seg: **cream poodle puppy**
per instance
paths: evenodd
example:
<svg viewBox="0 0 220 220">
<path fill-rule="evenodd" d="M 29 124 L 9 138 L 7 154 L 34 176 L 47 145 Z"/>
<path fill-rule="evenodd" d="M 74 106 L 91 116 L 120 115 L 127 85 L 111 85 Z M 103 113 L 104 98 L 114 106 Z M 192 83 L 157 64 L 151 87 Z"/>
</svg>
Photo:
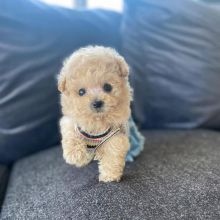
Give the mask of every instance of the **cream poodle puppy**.
<svg viewBox="0 0 220 220">
<path fill-rule="evenodd" d="M 62 140 L 63 156 L 67 163 L 80 167 L 84 166 L 93 160 L 98 160 L 99 166 L 99 181 L 107 182 L 114 181 L 120 181 L 125 164 L 125 158 L 130 146 L 128 135 L 128 120 L 130 116 L 130 105 L 132 94 L 128 79 L 129 68 L 123 57 L 118 54 L 114 49 L 100 46 L 90 46 L 80 49 L 75 52 L 65 61 L 58 79 L 58 88 L 61 93 L 61 103 L 63 115 L 60 121 Z"/>
</svg>

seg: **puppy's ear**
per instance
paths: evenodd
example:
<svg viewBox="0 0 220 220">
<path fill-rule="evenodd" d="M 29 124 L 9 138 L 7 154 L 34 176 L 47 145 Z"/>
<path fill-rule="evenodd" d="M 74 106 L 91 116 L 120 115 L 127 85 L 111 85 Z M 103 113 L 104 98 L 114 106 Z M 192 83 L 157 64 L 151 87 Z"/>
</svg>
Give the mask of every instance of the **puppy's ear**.
<svg viewBox="0 0 220 220">
<path fill-rule="evenodd" d="M 60 75 L 58 77 L 58 89 L 60 92 L 64 92 L 65 91 L 66 83 L 66 79 L 65 74 L 61 71 Z"/>
<path fill-rule="evenodd" d="M 63 63 L 63 66 L 61 70 L 59 75 L 58 76 L 58 90 L 62 93 L 64 93 L 66 90 L 66 73 L 65 75 L 66 69 L 67 59 L 65 59 Z"/>
<path fill-rule="evenodd" d="M 119 67 L 119 75 L 122 77 L 128 77 L 129 71 L 129 67 L 125 60 L 122 56 L 119 56 L 117 60 Z"/>
</svg>

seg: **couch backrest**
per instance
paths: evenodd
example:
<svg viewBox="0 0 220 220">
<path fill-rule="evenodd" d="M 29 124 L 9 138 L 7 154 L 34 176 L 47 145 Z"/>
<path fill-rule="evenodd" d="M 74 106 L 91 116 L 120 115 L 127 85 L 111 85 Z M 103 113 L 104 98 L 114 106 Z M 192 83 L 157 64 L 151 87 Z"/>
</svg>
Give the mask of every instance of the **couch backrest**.
<svg viewBox="0 0 220 220">
<path fill-rule="evenodd" d="M 59 72 L 64 58 L 78 48 L 91 44 L 105 45 L 118 48 L 119 44 L 119 38 L 120 14 L 115 12 L 100 10 L 83 11 L 66 9 L 47 5 L 39 1 L 21 0 L 2 0 L 0 3 L 0 163 L 9 163 L 21 157 L 45 148 L 58 144 L 60 140 L 58 126 L 58 120 L 60 115 L 59 106 L 59 95 L 57 89 L 56 77 Z"/>
</svg>

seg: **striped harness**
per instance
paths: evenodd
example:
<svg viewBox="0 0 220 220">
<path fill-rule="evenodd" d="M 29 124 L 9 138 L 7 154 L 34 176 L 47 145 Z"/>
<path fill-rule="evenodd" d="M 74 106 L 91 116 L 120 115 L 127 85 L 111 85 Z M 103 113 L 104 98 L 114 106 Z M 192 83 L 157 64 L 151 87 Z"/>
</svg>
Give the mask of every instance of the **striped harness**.
<svg viewBox="0 0 220 220">
<path fill-rule="evenodd" d="M 87 148 L 94 151 L 94 153 L 97 149 L 99 147 L 104 143 L 109 140 L 109 139 L 117 134 L 121 131 L 121 127 L 120 127 L 116 129 L 112 129 L 111 127 L 107 129 L 103 132 L 95 135 L 94 134 L 90 134 L 82 130 L 80 127 L 76 126 L 76 130 L 78 137 L 86 143 Z"/>
</svg>

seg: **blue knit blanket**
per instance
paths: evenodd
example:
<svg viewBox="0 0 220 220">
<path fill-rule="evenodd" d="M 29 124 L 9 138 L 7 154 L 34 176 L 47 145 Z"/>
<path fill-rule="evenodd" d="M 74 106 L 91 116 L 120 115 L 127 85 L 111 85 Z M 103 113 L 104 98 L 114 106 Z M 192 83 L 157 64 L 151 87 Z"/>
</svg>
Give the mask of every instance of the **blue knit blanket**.
<svg viewBox="0 0 220 220">
<path fill-rule="evenodd" d="M 130 117 L 129 124 L 129 133 L 130 149 L 127 154 L 126 158 L 127 159 L 125 160 L 130 162 L 134 161 L 135 156 L 136 157 L 140 154 L 144 147 L 145 138 L 143 136 L 138 130 L 136 125 L 133 119 L 131 118 Z"/>
</svg>

